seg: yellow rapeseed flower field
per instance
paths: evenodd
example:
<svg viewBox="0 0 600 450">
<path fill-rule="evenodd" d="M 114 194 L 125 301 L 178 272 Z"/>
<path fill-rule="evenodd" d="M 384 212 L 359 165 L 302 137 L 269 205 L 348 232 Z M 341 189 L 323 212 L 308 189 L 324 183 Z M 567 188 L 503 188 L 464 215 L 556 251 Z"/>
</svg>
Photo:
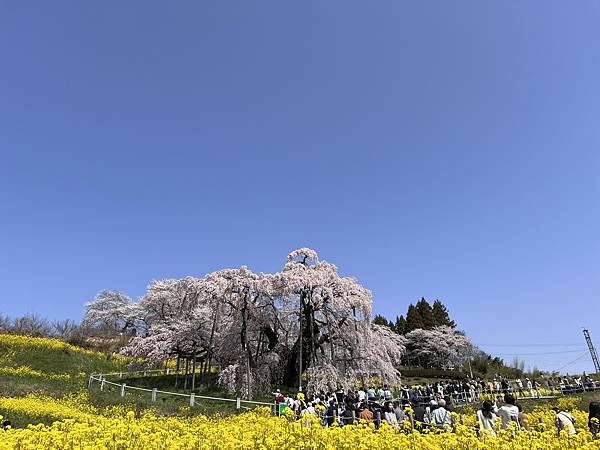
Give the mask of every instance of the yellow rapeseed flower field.
<svg viewBox="0 0 600 450">
<path fill-rule="evenodd" d="M 328 428 L 320 426 L 320 420 L 314 417 L 292 420 L 272 416 L 267 409 L 261 409 L 230 417 L 158 417 L 149 412 L 136 419 L 134 413 L 116 410 L 111 415 L 101 414 L 87 406 L 87 396 L 81 395 L 61 400 L 33 397 L 0 400 L 0 413 L 8 417 L 22 407 L 41 416 L 51 414 L 59 420 L 50 425 L 31 425 L 23 429 L 10 429 L 0 434 L 0 449 L 12 450 L 113 449 L 118 450 L 141 449 L 279 449 L 353 449 L 359 449 L 464 450 L 478 449 L 507 450 L 600 449 L 600 441 L 595 441 L 587 428 L 587 414 L 581 411 L 573 411 L 577 424 L 578 433 L 572 437 L 565 434 L 558 436 L 554 424 L 554 414 L 549 408 L 538 408 L 528 416 L 532 431 L 502 430 L 495 436 L 478 436 L 473 415 L 455 415 L 456 428 L 454 433 L 437 431 L 424 433 L 413 432 L 407 427 L 394 428 L 384 424 L 379 430 L 367 424 Z"/>
<path fill-rule="evenodd" d="M 15 368 L 7 367 L 0 367 L 0 376 L 6 375 L 7 376 L 24 377 L 45 379 L 50 380 L 65 381 L 69 381 L 72 377 L 68 374 L 46 374 L 38 370 L 33 369 L 27 366 L 20 366 Z M 81 372 L 80 377 L 85 378 L 86 374 Z"/>
<path fill-rule="evenodd" d="M 48 338 L 17 335 L 2 334 L 1 339 L 3 345 L 7 347 L 11 347 L 19 349 L 26 345 L 30 348 L 38 348 L 47 351 L 69 351 L 84 354 L 90 356 L 104 356 L 100 353 L 74 346 L 58 339 Z"/>
</svg>

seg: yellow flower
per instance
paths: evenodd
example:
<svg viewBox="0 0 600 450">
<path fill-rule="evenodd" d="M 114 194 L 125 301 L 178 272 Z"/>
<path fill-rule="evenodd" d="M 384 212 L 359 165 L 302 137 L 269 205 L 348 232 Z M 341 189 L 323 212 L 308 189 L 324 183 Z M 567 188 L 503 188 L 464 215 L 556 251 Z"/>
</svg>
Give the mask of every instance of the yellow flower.
<svg viewBox="0 0 600 450">
<path fill-rule="evenodd" d="M 38 417 L 46 422 L 49 416 L 55 421 L 50 425 L 32 425 L 0 432 L 0 450 L 71 449 L 92 450 L 109 448 L 123 450 L 236 449 L 284 449 L 359 449 L 408 448 L 414 450 L 461 450 L 466 449 L 485 450 L 519 450 L 600 449 L 599 445 L 587 428 L 587 413 L 576 409 L 569 410 L 576 419 L 577 435 L 569 436 L 564 433 L 558 436 L 553 425 L 554 413 L 548 406 L 538 407 L 528 415 L 531 424 L 549 424 L 534 431 L 518 430 L 515 425 L 507 430 L 500 430 L 497 436 L 477 432 L 473 414 L 455 414 L 456 431 L 452 433 L 432 428 L 420 433 L 410 429 L 410 422 L 406 422 L 401 428 L 385 424 L 376 430 L 373 423 L 340 427 L 336 420 L 333 427 L 323 427 L 319 419 L 310 415 L 297 420 L 291 408 L 285 408 L 283 418 L 273 416 L 267 407 L 228 417 L 185 416 L 175 417 L 158 417 L 150 411 L 137 416 L 123 407 L 99 411 L 89 406 L 89 400 L 84 393 L 58 400 L 39 396 L 19 398 L 0 398 L 0 410 L 7 419 L 25 414 L 34 419 Z"/>
</svg>

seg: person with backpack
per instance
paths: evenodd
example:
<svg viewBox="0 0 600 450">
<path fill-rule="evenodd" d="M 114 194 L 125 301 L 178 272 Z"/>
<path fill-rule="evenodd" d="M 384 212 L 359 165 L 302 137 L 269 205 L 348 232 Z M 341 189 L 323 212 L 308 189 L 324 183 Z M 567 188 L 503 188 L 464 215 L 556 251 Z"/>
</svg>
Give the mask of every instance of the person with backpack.
<svg viewBox="0 0 600 450">
<path fill-rule="evenodd" d="M 556 413 L 555 422 L 557 429 L 559 435 L 561 431 L 566 431 L 570 435 L 576 434 L 575 423 L 576 419 L 569 413 L 562 410 L 557 407 L 553 408 Z"/>
</svg>

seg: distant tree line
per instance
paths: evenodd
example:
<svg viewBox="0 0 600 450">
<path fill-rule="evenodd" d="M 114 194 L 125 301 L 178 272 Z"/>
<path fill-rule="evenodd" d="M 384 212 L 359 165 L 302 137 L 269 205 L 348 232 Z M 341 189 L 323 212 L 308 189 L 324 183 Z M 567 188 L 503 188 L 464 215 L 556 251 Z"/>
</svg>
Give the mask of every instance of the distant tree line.
<svg viewBox="0 0 600 450">
<path fill-rule="evenodd" d="M 71 319 L 57 320 L 50 320 L 36 313 L 29 313 L 13 318 L 0 313 L 0 333 L 29 336 L 60 339 L 71 344 L 104 352 L 109 354 L 118 350 L 132 338 L 131 333 L 123 333 L 115 324 L 98 324 L 92 325 L 79 323 Z"/>
<path fill-rule="evenodd" d="M 11 318 L 5 314 L 0 314 L 0 332 L 4 333 L 24 335 L 35 337 L 53 337 L 65 340 L 69 340 L 77 335 L 80 327 L 77 323 L 70 319 L 62 320 L 57 320 L 51 321 L 35 313 L 29 313 L 22 316 Z"/>
<path fill-rule="evenodd" d="M 392 321 L 379 314 L 375 316 L 373 320 L 375 324 L 388 327 L 396 333 L 401 335 L 405 335 L 417 329 L 431 330 L 439 326 L 445 326 L 453 329 L 456 328 L 456 323 L 450 319 L 449 313 L 447 308 L 440 300 L 436 299 L 432 306 L 424 297 L 415 304 L 410 304 L 405 315 L 396 316 L 395 321 Z"/>
</svg>

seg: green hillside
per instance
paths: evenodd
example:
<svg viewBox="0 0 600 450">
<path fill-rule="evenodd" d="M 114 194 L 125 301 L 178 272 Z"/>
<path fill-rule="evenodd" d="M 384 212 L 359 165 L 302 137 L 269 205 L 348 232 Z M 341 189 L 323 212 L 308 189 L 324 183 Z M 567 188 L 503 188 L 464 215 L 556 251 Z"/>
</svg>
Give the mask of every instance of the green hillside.
<svg viewBox="0 0 600 450">
<path fill-rule="evenodd" d="M 107 372 L 117 370 L 117 361 L 108 359 L 106 355 L 76 347 L 56 339 L 38 338 L 4 334 L 0 334 L 0 396 L 20 396 L 33 392 L 37 392 L 53 396 L 61 396 L 65 394 L 75 392 L 86 386 L 88 374 L 92 372 Z"/>
</svg>

